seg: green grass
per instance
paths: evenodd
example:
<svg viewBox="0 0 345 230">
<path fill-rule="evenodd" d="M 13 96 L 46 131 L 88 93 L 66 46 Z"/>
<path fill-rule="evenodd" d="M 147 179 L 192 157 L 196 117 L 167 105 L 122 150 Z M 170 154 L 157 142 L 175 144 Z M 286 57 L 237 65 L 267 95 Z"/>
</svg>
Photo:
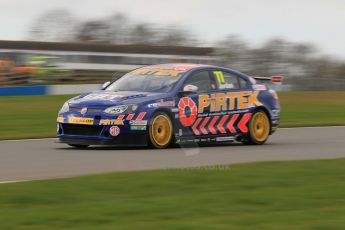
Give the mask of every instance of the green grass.
<svg viewBox="0 0 345 230">
<path fill-rule="evenodd" d="M 55 123 L 58 110 L 67 99 L 72 96 L 31 96 L 9 97 L 0 97 L 0 139 L 13 139 L 28 138 L 51 137 L 55 136 L 56 127 Z M 341 125 L 345 125 L 345 92 L 285 92 L 279 94 L 282 107 L 282 118 L 281 127 L 308 126 Z"/>
<path fill-rule="evenodd" d="M 190 229 L 239 229 L 290 230 L 311 229 L 315 230 L 332 229 L 345 229 L 345 166 L 345 159 L 332 160 L 289 162 L 260 163 L 208 168 L 164 170 L 120 173 L 73 178 L 0 185 L 0 229 L 32 229 L 36 230 L 57 229 Z"/>
<path fill-rule="evenodd" d="M 14 139 L 29 138 L 52 137 L 56 134 L 56 119 L 58 111 L 66 100 L 73 96 L 68 95 L 64 95 L 62 96 L 26 96 L 4 97 L 0 97 L 0 139 Z"/>
<path fill-rule="evenodd" d="M 340 92 L 289 92 L 279 93 L 282 109 L 281 119 L 282 119 L 281 127 L 311 126 L 341 125 L 345 125 L 345 91 Z"/>
</svg>

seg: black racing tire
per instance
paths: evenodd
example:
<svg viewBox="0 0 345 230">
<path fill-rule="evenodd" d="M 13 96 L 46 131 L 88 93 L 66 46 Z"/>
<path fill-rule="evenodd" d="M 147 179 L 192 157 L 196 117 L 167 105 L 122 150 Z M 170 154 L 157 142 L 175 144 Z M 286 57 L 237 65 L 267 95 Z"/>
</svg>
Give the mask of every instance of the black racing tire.
<svg viewBox="0 0 345 230">
<path fill-rule="evenodd" d="M 163 112 L 156 112 L 152 117 L 149 124 L 149 134 L 148 132 L 150 146 L 151 146 L 158 149 L 163 149 L 168 147 L 171 143 L 173 139 L 173 124 L 170 117 L 167 113 Z"/>
<path fill-rule="evenodd" d="M 255 145 L 261 145 L 265 143 L 268 140 L 270 132 L 271 127 L 270 120 L 266 112 L 262 110 L 258 110 L 253 113 L 253 114 L 249 122 L 249 130 L 248 134 L 244 140 L 243 142 L 244 144 Z"/>
<path fill-rule="evenodd" d="M 83 145 L 71 144 L 67 144 L 70 146 L 77 149 L 86 149 L 90 146 L 88 145 Z"/>
</svg>

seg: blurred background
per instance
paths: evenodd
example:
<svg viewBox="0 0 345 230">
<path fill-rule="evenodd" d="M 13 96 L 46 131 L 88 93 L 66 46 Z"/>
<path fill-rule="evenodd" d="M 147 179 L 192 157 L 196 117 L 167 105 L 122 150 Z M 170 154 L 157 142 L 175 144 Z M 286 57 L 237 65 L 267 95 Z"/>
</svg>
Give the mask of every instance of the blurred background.
<svg viewBox="0 0 345 230">
<path fill-rule="evenodd" d="M 47 94 L 79 93 L 79 91 L 96 89 L 102 83 L 111 79 L 115 79 L 132 69 L 145 65 L 176 62 L 204 63 L 229 67 L 254 76 L 284 75 L 284 84 L 277 89 L 283 91 L 296 90 L 345 90 L 345 42 L 344 17 L 345 2 L 341 0 L 317 1 L 308 0 L 302 1 L 263 0 L 259 2 L 251 0 L 191 0 L 185 1 L 179 0 L 169 1 L 149 0 L 144 1 L 134 0 L 99 1 L 79 0 L 69 1 L 65 0 L 55 1 L 31 0 L 24 1 L 14 0 L 10 1 L 0 0 L 2 29 L 0 33 L 0 95 L 35 94 L 48 93 L 37 86 L 57 86 Z M 22 88 L 18 91 L 16 86 L 31 86 L 26 91 Z M 65 85 L 73 85 L 73 89 Z"/>
</svg>

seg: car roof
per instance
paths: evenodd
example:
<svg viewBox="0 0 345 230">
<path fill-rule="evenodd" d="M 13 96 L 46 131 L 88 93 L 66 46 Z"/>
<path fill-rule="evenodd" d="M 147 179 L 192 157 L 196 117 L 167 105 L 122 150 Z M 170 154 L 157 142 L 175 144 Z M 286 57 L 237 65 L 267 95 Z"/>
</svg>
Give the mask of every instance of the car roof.
<svg viewBox="0 0 345 230">
<path fill-rule="evenodd" d="M 153 69 L 157 70 L 161 70 L 165 71 L 165 70 L 178 72 L 183 73 L 185 73 L 195 69 L 206 68 L 214 68 L 228 71 L 241 77 L 246 79 L 250 78 L 245 74 L 241 72 L 228 68 L 211 65 L 204 64 L 184 63 L 167 63 L 169 64 L 164 64 L 150 65 L 139 68 L 136 70 L 149 70 Z"/>
<path fill-rule="evenodd" d="M 151 65 L 140 68 L 141 69 L 154 69 L 171 70 L 176 70 L 186 72 L 193 69 L 203 67 L 214 67 L 210 65 L 201 64 L 183 63 L 168 63 L 170 64 L 165 64 Z"/>
</svg>

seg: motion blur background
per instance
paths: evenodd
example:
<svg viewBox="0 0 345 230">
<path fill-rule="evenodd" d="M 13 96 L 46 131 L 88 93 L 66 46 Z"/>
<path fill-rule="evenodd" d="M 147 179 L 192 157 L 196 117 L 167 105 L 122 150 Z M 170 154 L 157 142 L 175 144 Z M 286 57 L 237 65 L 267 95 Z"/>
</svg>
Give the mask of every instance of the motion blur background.
<svg viewBox="0 0 345 230">
<path fill-rule="evenodd" d="M 341 0 L 317 1 L 309 0 L 301 1 L 263 0 L 259 2 L 251 0 L 238 1 L 234 0 L 170 0 L 166 1 L 152 0 L 121 0 L 111 1 L 67 0 L 53 1 L 33 0 L 22 1 L 16 0 L 8 1 L 0 0 L 2 28 L 0 32 L 0 95 L 79 93 L 67 90 L 65 84 L 79 85 L 73 90 L 82 91 L 82 84 L 96 84 L 86 86 L 92 90 L 104 82 L 121 76 L 127 71 L 145 65 L 175 62 L 187 62 L 213 64 L 229 67 L 251 75 L 260 76 L 284 75 L 284 84 L 278 90 L 345 90 L 345 43 L 344 16 L 345 2 Z M 19 88 L 15 86 L 33 86 L 64 85 L 53 92 L 37 87 Z"/>
<path fill-rule="evenodd" d="M 344 229 L 345 223 L 345 170 L 344 165 L 345 149 L 345 0 L 111 0 L 0 0 L 0 229 L 198 229 L 263 229 L 267 230 L 286 229 Z M 56 130 L 56 117 L 60 108 L 67 100 L 80 93 L 100 89 L 102 84 L 140 66 L 172 62 L 186 62 L 212 64 L 229 67 L 253 76 L 284 75 L 284 83 L 277 88 L 281 107 L 281 126 L 290 129 L 279 129 L 263 147 L 229 145 L 188 148 L 171 148 L 163 150 L 124 148 L 91 148 L 87 150 L 72 149 L 55 142 Z M 52 178 L 108 172 L 121 171 L 107 174 L 61 179 Z M 267 161 L 273 162 L 232 165 L 240 162 Z M 154 169 L 160 170 L 131 172 L 131 170 Z M 298 161 L 302 159 L 324 159 L 316 161 Z M 39 181 L 17 182 L 34 179 Z M 343 126 L 339 127 L 319 127 L 315 126 Z M 294 161 L 280 162 L 289 159 Z"/>
</svg>

